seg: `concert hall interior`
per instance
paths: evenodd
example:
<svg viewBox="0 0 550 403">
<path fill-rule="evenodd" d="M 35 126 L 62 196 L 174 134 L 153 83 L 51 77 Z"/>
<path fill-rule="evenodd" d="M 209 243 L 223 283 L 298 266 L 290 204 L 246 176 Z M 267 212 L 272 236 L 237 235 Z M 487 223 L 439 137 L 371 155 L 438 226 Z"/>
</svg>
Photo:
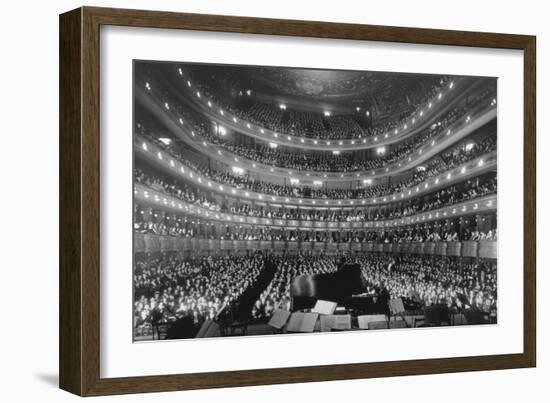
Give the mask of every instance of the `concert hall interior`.
<svg viewBox="0 0 550 403">
<path fill-rule="evenodd" d="M 133 320 L 135 341 L 190 338 L 349 331 L 467 325 L 497 324 L 497 78 L 409 73 L 328 70 L 147 61 L 134 61 L 133 182 Z"/>
</svg>

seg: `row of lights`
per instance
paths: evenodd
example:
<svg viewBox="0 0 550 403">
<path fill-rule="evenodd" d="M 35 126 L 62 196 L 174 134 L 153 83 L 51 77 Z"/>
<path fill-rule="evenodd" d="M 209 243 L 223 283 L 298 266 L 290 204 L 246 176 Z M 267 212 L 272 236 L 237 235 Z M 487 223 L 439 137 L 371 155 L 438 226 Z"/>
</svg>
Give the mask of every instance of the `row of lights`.
<svg viewBox="0 0 550 403">
<path fill-rule="evenodd" d="M 375 198 L 371 199 L 373 203 L 377 203 L 378 199 L 383 201 L 381 202 L 394 201 L 398 198 L 404 199 L 405 195 L 412 196 L 414 190 L 410 189 L 397 195 L 387 196 L 379 199 Z M 449 181 L 453 178 L 452 172 L 448 172 L 446 175 L 444 174 L 436 178 L 433 183 L 435 187 L 444 178 Z M 233 173 L 240 175 L 244 174 L 244 169 L 234 165 L 232 168 Z M 465 164 L 462 168 L 458 168 L 461 175 L 466 174 L 468 170 Z M 483 158 L 480 158 L 476 165 L 480 167 L 484 166 L 485 162 Z M 300 180 L 296 178 L 290 178 L 291 184 L 298 185 Z M 372 184 L 372 179 L 363 179 L 363 184 L 368 185 Z M 158 160 L 163 160 L 163 154 L 158 150 L 157 155 Z M 314 181 L 314 186 L 321 187 L 323 183 L 320 181 Z M 147 143 L 143 142 L 142 147 L 143 151 L 148 151 Z M 423 187 L 425 191 L 430 187 L 429 182 L 425 182 Z M 415 193 L 419 193 L 421 189 L 420 184 L 414 189 Z M 185 168 L 181 164 L 180 169 L 181 174 L 185 174 Z M 170 166 L 175 168 L 175 164 L 173 159 L 170 159 Z M 195 179 L 193 174 L 190 170 L 188 174 L 191 179 Z M 203 182 L 202 178 L 197 176 L 197 181 L 202 184 Z M 212 182 L 207 181 L 207 187 L 213 187 Z M 244 192 L 245 197 L 250 197 L 250 192 Z M 218 185 L 219 190 L 223 191 L 224 187 L 222 185 Z M 236 188 L 231 190 L 232 194 L 236 194 Z M 277 201 L 276 197 L 272 195 L 272 201 Z M 354 201 L 352 200 L 348 203 L 354 206 Z M 257 198 L 262 199 L 263 195 L 259 194 Z M 289 203 L 290 199 L 286 197 L 285 202 Z M 299 204 L 303 203 L 302 199 L 298 199 Z M 367 200 L 362 200 L 362 204 L 366 204 Z M 325 200 L 325 204 L 328 205 L 329 201 Z M 341 205 L 342 201 L 338 201 L 337 204 Z M 290 171 L 288 175 L 292 175 L 292 171 Z M 312 204 L 316 204 L 314 200 Z"/>
<path fill-rule="evenodd" d="M 326 118 L 331 116 L 331 112 L 327 110 L 323 110 L 323 114 Z M 279 108 L 282 110 L 286 110 L 287 106 L 284 104 L 279 104 Z M 416 123 L 416 117 L 412 117 L 410 124 L 413 125 Z M 436 96 L 437 100 L 441 100 L 443 96 L 441 92 Z M 449 90 L 452 90 L 454 86 L 454 82 L 449 83 Z M 428 103 L 427 109 L 431 109 L 434 101 Z M 399 129 L 395 128 L 392 134 L 396 135 L 399 133 Z M 419 113 L 419 117 L 423 117 L 425 111 L 421 110 Z M 250 130 L 252 128 L 250 123 L 245 123 L 246 127 Z M 408 124 L 406 122 L 403 126 L 403 130 L 406 130 L 408 128 Z M 201 99 L 201 95 L 198 90 L 196 93 L 197 98 Z M 238 123 L 238 119 L 234 116 L 232 119 L 234 123 Z M 207 105 L 212 109 L 212 105 L 211 101 L 207 101 Z M 259 128 L 260 132 L 263 134 L 266 131 L 262 128 Z M 384 138 L 388 138 L 390 132 L 384 134 Z M 220 114 L 224 117 L 224 113 L 222 109 L 220 109 Z M 191 82 L 187 80 L 188 87 L 191 87 Z M 146 85 L 147 89 L 150 90 L 150 86 L 148 82 Z M 330 146 L 331 145 L 330 141 L 326 141 L 326 145 Z M 367 110 L 365 115 L 370 116 L 370 112 Z M 350 144 L 354 145 L 356 141 L 351 140 Z M 274 137 L 278 137 L 278 133 L 273 133 Z M 363 143 L 367 143 L 367 139 L 363 139 Z M 288 141 L 291 141 L 291 137 L 287 136 Z M 376 142 L 378 138 L 375 136 L 374 141 Z M 359 112 L 359 106 L 355 109 Z M 299 140 L 304 143 L 304 139 Z M 313 144 L 317 144 L 316 139 Z M 344 145 L 341 141 L 339 145 Z"/>
<path fill-rule="evenodd" d="M 387 148 L 383 146 L 376 149 L 376 153 L 379 155 L 383 155 Z M 222 126 L 217 126 L 219 132 L 222 136 L 226 134 L 226 129 Z M 270 148 L 276 148 L 278 147 L 277 143 L 270 142 L 269 145 Z M 469 114 L 466 118 L 465 123 L 467 124 L 471 121 L 471 117 Z M 496 106 L 496 99 L 492 99 L 490 106 Z M 340 151 L 336 150 L 332 150 L 334 155 L 339 155 Z M 447 129 L 446 136 L 449 136 L 451 133 L 451 129 Z M 170 108 L 168 103 L 165 103 L 165 107 L 168 111 Z M 432 148 L 436 144 L 435 140 L 432 140 L 431 144 Z M 422 154 L 424 150 L 420 149 L 418 151 L 418 155 Z M 385 172 L 389 172 L 389 167 L 385 167 Z M 146 83 L 146 88 L 150 89 L 149 83 Z M 412 159 L 409 155 L 408 162 L 412 162 Z M 207 147 L 207 143 L 203 141 L 203 146 Z M 218 155 L 222 155 L 222 151 L 218 150 Z M 183 120 L 180 118 L 179 120 L 181 124 L 183 124 Z M 274 168 L 270 168 L 270 172 L 274 172 Z M 399 163 L 398 166 L 401 167 L 403 163 Z M 342 178 L 345 176 L 341 173 L 340 177 Z M 342 141 L 340 141 L 338 145 L 342 145 Z M 256 164 L 254 162 L 253 167 L 256 168 Z M 372 175 L 375 175 L 375 171 L 372 171 Z M 233 120 L 236 122 L 236 118 L 234 116 Z M 277 137 L 277 133 L 274 133 L 274 136 Z M 377 141 L 377 137 L 374 137 L 375 141 Z M 328 177 L 325 173 L 323 177 Z M 191 135 L 195 136 L 194 131 Z M 238 160 L 235 156 L 235 161 L 239 161 Z M 318 140 L 314 140 L 316 144 Z M 326 141 L 330 145 L 330 141 Z M 289 141 L 291 136 L 288 136 Z M 219 111 L 223 114 L 222 110 Z"/>
<path fill-rule="evenodd" d="M 411 224 L 417 222 L 422 222 L 429 221 L 443 217 L 452 216 L 459 214 L 458 212 L 467 213 L 469 201 L 461 207 L 455 207 L 443 209 L 435 212 L 409 217 L 399 220 L 380 222 L 371 221 L 371 222 L 364 221 L 364 227 L 396 226 L 400 224 Z M 245 222 L 245 220 L 252 224 L 257 224 L 258 220 L 254 218 L 241 217 L 237 215 L 233 215 L 221 214 L 205 210 L 198 207 L 191 206 L 170 200 L 165 197 L 160 198 L 157 194 L 153 194 L 153 199 L 157 204 L 169 205 L 174 208 L 178 208 L 192 214 L 204 215 L 205 217 L 213 219 L 225 219 L 226 221 Z M 480 207 L 480 202 L 475 202 L 471 207 L 471 211 L 477 211 Z M 493 207 L 493 199 L 483 202 L 487 208 Z M 148 191 L 144 190 L 143 196 L 146 200 L 151 198 Z M 310 221 L 319 222 L 316 220 L 285 220 L 292 223 L 303 221 Z M 283 219 L 272 219 L 272 222 L 266 225 L 273 225 L 272 223 L 283 222 Z M 134 194 L 139 196 L 139 191 L 134 187 Z M 333 223 L 328 223 L 331 226 L 337 225 Z"/>
<path fill-rule="evenodd" d="M 385 153 L 385 147 L 379 147 L 376 153 L 380 155 Z M 277 143 L 270 143 L 270 147 L 275 148 L 277 147 Z M 225 135 L 225 128 L 220 126 L 222 135 Z M 171 109 L 166 101 L 164 105 L 167 110 Z M 496 99 L 492 99 L 491 106 L 496 105 Z M 470 123 L 471 117 L 467 115 L 466 123 Z M 147 81 L 146 87 L 149 91 L 151 89 L 150 85 Z M 334 155 L 339 155 L 339 151 L 333 151 Z M 432 140 L 431 146 L 435 146 L 435 140 Z M 420 156 L 422 153 L 422 148 L 417 152 Z M 431 108 L 432 104 L 431 101 L 428 105 L 428 108 Z M 451 133 L 450 128 L 446 134 L 447 136 Z M 210 101 L 208 102 L 209 107 L 213 107 Z M 191 82 L 187 80 L 188 86 L 191 86 Z M 219 149 L 217 154 L 222 155 L 221 151 Z M 450 87 L 452 90 L 453 84 L 451 81 Z M 200 92 L 197 92 L 197 95 L 200 99 Z M 389 167 L 386 167 L 386 172 L 389 172 Z M 203 144 L 206 148 L 207 145 L 203 140 Z M 287 109 L 284 104 L 282 109 Z M 223 116 L 223 110 L 220 110 L 220 112 Z M 184 123 L 180 117 L 180 123 Z M 342 173 L 340 176 L 342 179 L 344 176 Z M 409 157 L 408 161 L 411 162 L 411 157 Z M 236 122 L 236 118 L 234 116 L 233 120 Z M 238 162 L 238 160 L 235 156 L 235 161 Z M 275 132 L 273 136 L 278 136 Z M 438 98 L 439 100 L 441 97 L 441 93 Z M 373 170 L 372 175 L 376 174 Z M 342 145 L 342 141 L 340 141 L 339 144 Z M 399 163 L 400 168 L 401 167 L 402 163 Z M 273 172 L 273 168 L 271 168 L 270 171 Z M 326 116 L 330 116 L 329 112 Z M 246 125 L 250 128 L 250 124 Z M 290 136 L 286 137 L 290 140 Z M 396 135 L 398 130 L 395 130 Z M 195 132 L 192 132 L 193 137 Z M 421 117 L 423 113 L 421 110 Z M 375 141 L 378 139 L 375 137 Z M 326 142 L 329 144 L 330 146 L 330 142 Z M 252 165 L 255 167 L 255 164 Z M 326 177 L 326 174 L 323 176 Z M 413 122 L 414 124 L 414 117 Z"/>
</svg>

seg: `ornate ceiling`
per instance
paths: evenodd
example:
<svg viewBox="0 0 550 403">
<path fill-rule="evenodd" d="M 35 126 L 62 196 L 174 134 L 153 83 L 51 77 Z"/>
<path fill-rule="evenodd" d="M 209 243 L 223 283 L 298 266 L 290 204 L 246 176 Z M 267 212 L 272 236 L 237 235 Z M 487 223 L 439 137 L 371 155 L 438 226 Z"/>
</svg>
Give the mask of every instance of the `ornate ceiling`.
<svg viewBox="0 0 550 403">
<path fill-rule="evenodd" d="M 280 103 L 284 102 L 295 106 L 300 105 L 307 109 L 328 107 L 349 113 L 357 107 L 375 107 L 381 115 L 391 111 L 397 112 L 424 95 L 444 77 L 440 75 L 363 71 L 308 69 L 279 67 L 245 66 L 204 64 L 186 64 L 159 63 L 153 68 L 165 76 L 175 80 L 174 71 L 180 68 L 195 81 L 207 87 L 219 96 L 230 99 L 247 90 L 251 90 L 252 96 L 266 102 Z"/>
<path fill-rule="evenodd" d="M 249 72 L 256 80 L 274 91 L 278 91 L 282 95 L 287 95 L 320 99 L 348 99 L 352 98 L 376 96 L 380 89 L 388 84 L 393 84 L 397 81 L 395 75 L 384 73 L 349 71 L 275 68 L 259 68 Z"/>
</svg>

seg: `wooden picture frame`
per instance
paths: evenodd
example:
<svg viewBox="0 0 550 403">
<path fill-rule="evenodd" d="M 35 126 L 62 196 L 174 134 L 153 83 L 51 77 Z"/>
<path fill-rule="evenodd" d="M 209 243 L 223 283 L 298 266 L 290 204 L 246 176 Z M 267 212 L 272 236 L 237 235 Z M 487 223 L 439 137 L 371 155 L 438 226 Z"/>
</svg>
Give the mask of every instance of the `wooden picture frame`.
<svg viewBox="0 0 550 403">
<path fill-rule="evenodd" d="M 149 392 L 319 381 L 533 367 L 536 363 L 536 279 L 536 148 L 535 138 L 536 42 L 534 36 L 317 22 L 163 12 L 84 7 L 60 15 L 60 287 L 60 388 L 78 395 L 86 396 Z M 523 353 L 497 355 L 317 366 L 118 378 L 100 378 L 100 324 L 99 305 L 100 283 L 99 270 L 100 224 L 99 119 L 100 29 L 101 25 L 165 28 L 190 30 L 328 38 L 524 50 L 524 194 Z"/>
</svg>

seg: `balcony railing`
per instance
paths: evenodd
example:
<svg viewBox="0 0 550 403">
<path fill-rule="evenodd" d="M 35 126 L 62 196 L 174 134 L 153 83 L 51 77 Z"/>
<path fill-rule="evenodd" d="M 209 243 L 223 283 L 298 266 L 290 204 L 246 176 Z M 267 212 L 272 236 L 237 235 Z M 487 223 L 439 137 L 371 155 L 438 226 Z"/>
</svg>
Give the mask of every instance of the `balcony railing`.
<svg viewBox="0 0 550 403">
<path fill-rule="evenodd" d="M 461 118 L 432 138 L 419 146 L 401 159 L 377 168 L 346 172 L 330 172 L 306 170 L 299 170 L 266 164 L 246 158 L 229 151 L 224 147 L 210 143 L 196 133 L 191 126 L 174 111 L 153 94 L 148 94 L 142 89 L 136 89 L 136 98 L 141 101 L 167 125 L 174 134 L 184 142 L 190 145 L 201 153 L 230 165 L 237 166 L 247 171 L 274 176 L 297 179 L 304 183 L 313 183 L 313 181 L 330 182 L 346 180 L 374 179 L 399 173 L 420 164 L 454 143 L 459 141 L 492 120 L 497 117 L 496 103 L 488 100 L 474 108 L 466 115 Z M 332 142 L 333 146 L 329 150 L 341 151 L 341 147 L 338 142 Z"/>
<path fill-rule="evenodd" d="M 279 241 L 241 240 L 218 240 L 165 236 L 149 234 L 134 233 L 134 251 L 140 253 L 171 252 L 208 253 L 221 253 L 255 251 L 266 251 L 278 253 L 297 251 L 320 253 L 376 253 L 409 254 L 444 256 L 458 256 L 476 258 L 485 258 L 496 259 L 498 255 L 498 248 L 497 241 L 432 242 L 377 243 L 359 242 L 329 242 L 307 241 Z"/>
<path fill-rule="evenodd" d="M 261 125 L 250 122 L 237 116 L 218 105 L 191 82 L 186 80 L 187 85 L 183 86 L 183 90 L 190 105 L 194 107 L 207 117 L 231 129 L 263 141 L 277 143 L 285 146 L 328 151 L 338 145 L 342 151 L 373 148 L 401 141 L 418 132 L 418 130 L 453 106 L 460 97 L 476 89 L 484 81 L 467 78 L 456 78 L 444 88 L 406 121 L 378 136 L 371 136 L 359 138 L 339 139 L 319 139 L 271 130 Z M 155 84 L 149 83 L 148 92 L 156 95 L 158 90 Z M 448 101 L 451 95 L 453 95 L 452 101 Z M 166 99 L 158 99 L 164 103 Z"/>
<path fill-rule="evenodd" d="M 458 217 L 469 214 L 497 211 L 497 194 L 484 196 L 450 206 L 395 219 L 371 221 L 328 221 L 298 220 L 271 218 L 255 217 L 217 211 L 205 208 L 197 204 L 192 204 L 137 183 L 134 186 L 134 198 L 138 203 L 184 215 L 193 216 L 208 221 L 216 221 L 224 224 L 234 224 L 248 226 L 259 226 L 322 231 L 356 230 L 398 227 L 444 219 Z"/>
<path fill-rule="evenodd" d="M 218 182 L 202 174 L 196 170 L 184 164 L 176 158 L 153 144 L 136 135 L 134 139 L 134 148 L 137 153 L 164 170 L 171 175 L 191 183 L 205 190 L 231 197 L 254 201 L 282 204 L 286 205 L 328 208 L 335 207 L 352 207 L 362 205 L 373 205 L 395 201 L 404 201 L 469 178 L 495 169 L 497 164 L 497 155 L 496 151 L 475 158 L 457 167 L 430 178 L 423 182 L 397 193 L 369 198 L 343 199 L 335 199 L 313 198 L 286 196 L 279 196 L 242 189 Z"/>
</svg>

